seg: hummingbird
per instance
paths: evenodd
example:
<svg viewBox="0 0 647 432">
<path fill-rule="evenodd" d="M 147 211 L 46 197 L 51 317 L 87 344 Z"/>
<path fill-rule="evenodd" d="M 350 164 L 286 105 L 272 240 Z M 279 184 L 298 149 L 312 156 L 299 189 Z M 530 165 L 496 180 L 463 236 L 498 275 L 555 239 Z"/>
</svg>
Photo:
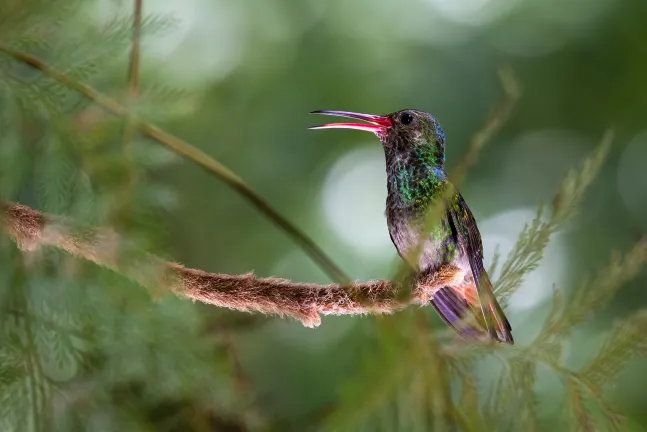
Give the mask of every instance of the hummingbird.
<svg viewBox="0 0 647 432">
<path fill-rule="evenodd" d="M 390 237 L 399 255 L 411 266 L 417 278 L 435 274 L 444 264 L 458 269 L 454 282 L 438 289 L 433 295 L 431 304 L 442 319 L 461 336 L 469 340 L 491 340 L 514 345 L 510 324 L 494 295 L 491 282 L 483 265 L 483 249 L 480 234 L 475 219 L 461 194 L 451 183 L 445 170 L 445 135 L 437 119 L 428 113 L 411 108 L 384 115 L 376 115 L 342 111 L 320 110 L 310 113 L 343 117 L 360 120 L 367 123 L 333 123 L 309 127 L 313 129 L 344 128 L 372 132 L 380 139 L 385 155 L 387 180 L 386 217 Z M 425 218 L 431 207 L 442 203 L 442 215 L 431 229 Z M 411 262 L 412 254 L 418 257 Z"/>
</svg>

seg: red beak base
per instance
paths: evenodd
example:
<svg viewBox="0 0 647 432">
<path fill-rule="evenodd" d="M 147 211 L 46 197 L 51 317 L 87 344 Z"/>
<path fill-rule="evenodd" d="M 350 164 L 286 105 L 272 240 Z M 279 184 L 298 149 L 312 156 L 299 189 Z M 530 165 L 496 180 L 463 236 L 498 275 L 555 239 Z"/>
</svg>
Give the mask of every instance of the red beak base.
<svg viewBox="0 0 647 432">
<path fill-rule="evenodd" d="M 372 132 L 379 135 L 385 133 L 388 128 L 392 127 L 392 122 L 388 117 L 366 114 L 342 111 L 323 110 L 313 111 L 310 114 L 319 114 L 328 115 L 351 118 L 365 121 L 370 124 L 356 123 L 333 123 L 309 127 L 309 129 L 319 129 L 342 128 L 360 130 Z"/>
</svg>

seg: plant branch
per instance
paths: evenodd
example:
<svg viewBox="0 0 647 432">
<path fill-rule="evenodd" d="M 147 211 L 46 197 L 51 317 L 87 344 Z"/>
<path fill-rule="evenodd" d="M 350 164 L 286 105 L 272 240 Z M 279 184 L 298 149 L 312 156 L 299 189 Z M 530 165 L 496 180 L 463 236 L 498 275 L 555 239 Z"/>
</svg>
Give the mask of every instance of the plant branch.
<svg viewBox="0 0 647 432">
<path fill-rule="evenodd" d="M 499 76 L 504 95 L 503 99 L 495 106 L 485 124 L 472 137 L 469 144 L 467 153 L 462 157 L 452 170 L 450 177 L 454 185 L 457 186 L 464 181 L 468 170 L 478 162 L 478 156 L 485 145 L 501 128 L 509 119 L 521 94 L 521 89 L 512 69 L 508 66 L 499 69 Z"/>
<path fill-rule="evenodd" d="M 62 218 L 45 214 L 16 203 L 0 203 L 0 215 L 1 225 L 21 250 L 34 250 L 42 246 L 52 246 L 126 276 L 152 291 L 160 293 L 172 292 L 177 295 L 217 306 L 245 312 L 257 312 L 295 318 L 309 328 L 320 325 L 320 315 L 347 315 L 392 313 L 411 305 L 427 305 L 437 289 L 452 283 L 458 270 L 451 266 L 444 266 L 438 272 L 416 281 L 411 294 L 403 298 L 402 292 L 407 286 L 386 280 L 325 285 L 292 282 L 284 279 L 272 278 L 257 278 L 253 274 L 233 275 L 212 273 L 190 268 L 135 249 L 115 232 L 107 228 L 86 228 L 75 226 Z"/>
<path fill-rule="evenodd" d="M 194 162 L 219 178 L 243 197 L 287 234 L 298 245 L 334 280 L 340 283 L 348 283 L 350 279 L 308 236 L 291 223 L 261 197 L 235 173 L 221 163 L 190 144 L 166 132 L 152 123 L 147 122 L 135 115 L 131 116 L 133 124 L 142 131 L 149 136 L 181 156 Z M 71 78 L 64 73 L 47 65 L 42 60 L 19 51 L 14 50 L 0 43 L 0 50 L 16 59 L 42 71 L 63 85 L 79 92 L 112 114 L 122 117 L 127 117 L 131 114 L 129 110 L 119 103 L 89 86 Z"/>
<path fill-rule="evenodd" d="M 134 0 L 133 25 L 132 43 L 129 64 L 128 80 L 129 82 L 129 94 L 132 100 L 138 96 L 140 71 L 140 48 L 142 17 L 143 0 Z"/>
<path fill-rule="evenodd" d="M 128 91 L 127 106 L 132 113 L 134 103 L 138 97 L 139 92 L 140 70 L 140 48 L 142 17 L 142 6 L 143 0 L 134 0 L 132 39 L 128 73 Z M 125 156 L 129 165 L 128 178 L 127 180 L 128 186 L 127 190 L 130 191 L 134 183 L 134 177 L 135 173 L 132 169 L 132 142 L 135 130 L 135 126 L 131 113 L 125 119 L 123 135 L 123 143 Z"/>
</svg>

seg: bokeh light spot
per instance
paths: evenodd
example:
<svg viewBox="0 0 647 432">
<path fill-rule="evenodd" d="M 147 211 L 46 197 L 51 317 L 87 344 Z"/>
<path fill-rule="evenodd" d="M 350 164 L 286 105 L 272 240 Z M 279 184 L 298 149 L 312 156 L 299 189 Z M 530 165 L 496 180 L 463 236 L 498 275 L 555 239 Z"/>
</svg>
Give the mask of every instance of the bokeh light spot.
<svg viewBox="0 0 647 432">
<path fill-rule="evenodd" d="M 643 223 L 643 228 L 647 217 L 647 170 L 644 165 L 647 160 L 647 130 L 634 137 L 625 149 L 620 159 L 617 176 L 617 183 L 620 195 L 626 207 L 635 221 Z"/>
<path fill-rule="evenodd" d="M 372 142 L 372 146 L 348 152 L 337 161 L 330 171 L 324 183 L 322 197 L 324 214 L 333 231 L 348 245 L 365 255 L 378 256 L 390 256 L 394 249 L 388 233 L 385 216 L 386 182 L 385 162 L 382 149 L 377 142 Z"/>
<path fill-rule="evenodd" d="M 454 0 L 427 0 L 436 10 L 446 18 L 457 23 L 479 25 L 488 24 L 511 10 L 517 2 L 516 0 L 462 0 L 458 1 Z"/>
<path fill-rule="evenodd" d="M 531 198 L 534 202 L 538 196 L 547 199 L 552 199 L 567 171 L 580 163 L 589 153 L 594 145 L 593 141 L 579 133 L 573 131 L 560 129 L 545 129 L 527 132 L 515 139 L 506 152 L 505 166 L 502 166 L 501 183 L 505 188 L 506 197 L 524 200 Z"/>
<path fill-rule="evenodd" d="M 510 309 L 514 312 L 521 312 L 534 308 L 547 300 L 552 294 L 553 284 L 561 285 L 564 280 L 568 266 L 568 260 L 565 243 L 558 232 L 551 239 L 538 268 L 525 277 L 520 289 L 510 299 Z M 479 223 L 484 247 L 484 263 L 487 269 L 491 263 L 497 246 L 500 254 L 499 267 L 503 264 L 512 250 L 525 224 L 531 222 L 536 215 L 536 208 L 517 208 L 500 213 Z M 491 277 L 495 281 L 499 278 L 500 267 Z"/>
<path fill-rule="evenodd" d="M 223 79 L 238 66 L 244 57 L 247 48 L 244 17 L 236 6 L 221 0 L 186 0 L 182 2 L 167 0 L 159 0 L 145 4 L 145 16 L 150 19 L 152 17 L 160 21 L 167 20 L 173 23 L 173 27 L 151 37 L 142 38 L 142 49 L 146 57 L 163 62 L 164 73 L 166 77 L 183 86 L 198 86 L 206 82 L 213 82 Z M 108 0 L 104 0 L 97 3 L 94 13 L 94 17 L 100 25 L 104 25 L 117 17 L 124 18 L 132 13 L 130 3 L 118 4 Z"/>
</svg>

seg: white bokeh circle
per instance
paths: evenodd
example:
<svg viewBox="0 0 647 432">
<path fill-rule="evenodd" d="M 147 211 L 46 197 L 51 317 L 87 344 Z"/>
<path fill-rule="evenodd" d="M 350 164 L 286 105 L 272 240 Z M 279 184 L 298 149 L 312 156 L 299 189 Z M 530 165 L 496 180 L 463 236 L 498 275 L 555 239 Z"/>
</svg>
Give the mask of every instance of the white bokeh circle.
<svg viewBox="0 0 647 432">
<path fill-rule="evenodd" d="M 517 0 L 462 0 L 458 1 L 454 0 L 426 0 L 432 7 L 448 20 L 463 24 L 480 25 L 488 24 L 510 12 L 517 5 Z"/>
<path fill-rule="evenodd" d="M 175 83 L 185 86 L 198 85 L 223 79 L 239 65 L 247 51 L 245 17 L 240 8 L 232 3 L 221 0 L 187 0 L 180 2 L 169 0 L 156 0 L 145 5 L 145 17 L 156 17 L 174 22 L 173 28 L 161 34 L 143 38 L 142 47 L 146 57 L 162 62 L 165 75 L 170 77 Z M 100 26 L 119 17 L 125 17 L 132 13 L 132 5 L 127 2 L 117 4 L 110 0 L 99 0 L 92 11 L 92 16 Z"/>
<path fill-rule="evenodd" d="M 525 277 L 520 289 L 510 299 L 510 309 L 514 312 L 521 312 L 536 307 L 549 299 L 552 295 L 554 284 L 560 285 L 564 284 L 568 266 L 568 258 L 565 244 L 559 233 L 554 233 L 545 251 L 539 267 Z M 512 250 L 525 224 L 532 222 L 536 215 L 536 208 L 518 208 L 502 212 L 478 223 L 484 247 L 484 262 L 487 269 L 491 263 L 495 250 L 498 246 L 500 255 L 499 267 L 503 264 Z M 500 268 L 490 277 L 495 281 L 499 278 Z"/>
<path fill-rule="evenodd" d="M 337 161 L 329 172 L 323 186 L 322 197 L 323 211 L 327 222 L 338 237 L 348 245 L 364 255 L 379 256 L 391 256 L 393 248 L 388 232 L 385 216 L 386 184 L 386 175 L 383 151 L 378 142 L 372 142 L 373 146 L 353 150 L 345 154 Z"/>
</svg>

